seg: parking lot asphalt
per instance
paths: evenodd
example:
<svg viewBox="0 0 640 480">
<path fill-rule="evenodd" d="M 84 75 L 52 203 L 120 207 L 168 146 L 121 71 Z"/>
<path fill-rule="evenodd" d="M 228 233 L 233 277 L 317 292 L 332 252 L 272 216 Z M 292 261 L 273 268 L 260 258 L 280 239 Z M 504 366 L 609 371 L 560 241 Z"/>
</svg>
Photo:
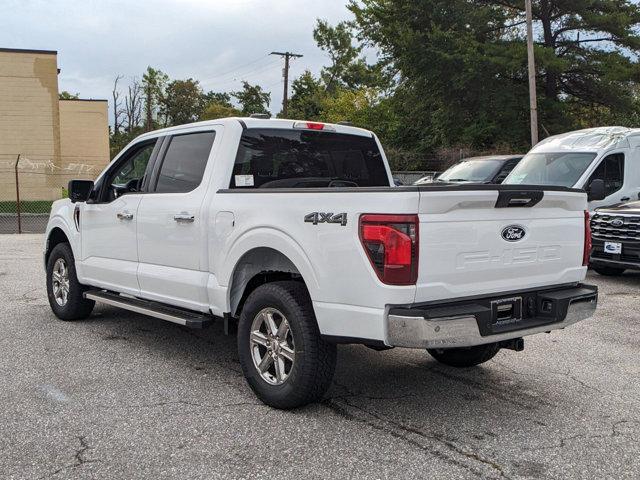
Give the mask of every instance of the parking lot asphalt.
<svg viewBox="0 0 640 480">
<path fill-rule="evenodd" d="M 289 412 L 274 410 L 261 404 L 246 386 L 237 360 L 235 336 L 224 336 L 221 324 L 199 332 L 117 309 L 98 306 L 89 320 L 63 323 L 52 315 L 46 299 L 40 235 L 1 235 L 0 246 L 0 478 L 32 479 L 37 478 L 197 479 L 226 478 L 540 478 L 572 479 L 640 478 L 640 274 L 630 272 L 619 278 L 606 278 L 590 272 L 587 281 L 600 286 L 599 309 L 594 317 L 563 331 L 526 338 L 524 352 L 501 351 L 494 360 L 473 369 L 454 369 L 438 364 L 421 350 L 399 349 L 377 352 L 361 346 L 339 346 L 338 365 L 333 385 L 322 403 Z"/>
</svg>

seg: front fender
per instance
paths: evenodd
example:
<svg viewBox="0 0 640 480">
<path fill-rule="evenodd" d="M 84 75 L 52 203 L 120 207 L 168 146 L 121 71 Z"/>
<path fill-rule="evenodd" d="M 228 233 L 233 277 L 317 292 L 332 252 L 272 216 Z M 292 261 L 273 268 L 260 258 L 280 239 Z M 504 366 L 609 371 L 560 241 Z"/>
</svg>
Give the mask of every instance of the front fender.
<svg viewBox="0 0 640 480">
<path fill-rule="evenodd" d="M 69 199 L 64 199 L 53 202 L 50 217 L 45 232 L 44 254 L 48 251 L 48 246 L 50 237 L 53 230 L 57 228 L 63 232 L 69 241 L 73 254 L 76 259 L 80 259 L 80 232 L 76 229 L 73 217 L 75 206 Z"/>
</svg>

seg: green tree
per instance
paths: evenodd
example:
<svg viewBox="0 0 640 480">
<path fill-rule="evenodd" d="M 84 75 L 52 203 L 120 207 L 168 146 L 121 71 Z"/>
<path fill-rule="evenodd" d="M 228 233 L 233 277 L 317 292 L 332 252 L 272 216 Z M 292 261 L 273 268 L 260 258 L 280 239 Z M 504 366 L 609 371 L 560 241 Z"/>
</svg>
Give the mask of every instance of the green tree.
<svg viewBox="0 0 640 480">
<path fill-rule="evenodd" d="M 253 113 L 262 113 L 269 114 L 268 107 L 270 100 L 270 92 L 264 92 L 259 85 L 252 85 L 245 81 L 243 81 L 243 89 L 240 91 L 230 93 L 232 97 L 236 98 L 239 104 L 243 115 L 249 115 Z"/>
<path fill-rule="evenodd" d="M 541 120 L 553 133 L 558 133 L 574 125 L 580 125 L 586 119 L 590 119 L 589 125 L 597 125 L 606 119 L 623 115 L 628 117 L 637 109 L 634 101 L 636 85 L 640 78 L 640 66 L 631 53 L 640 50 L 640 40 L 637 29 L 640 23 L 640 8 L 637 3 L 626 0 L 533 0 L 532 5 L 533 18 L 536 25 L 536 63 L 539 87 Z M 497 6 L 511 16 L 512 23 L 517 25 L 525 21 L 524 2 L 517 0 L 485 0 L 485 3 Z M 516 41 L 525 43 L 524 31 L 520 29 L 512 33 Z"/>
<path fill-rule="evenodd" d="M 327 53 L 332 64 L 322 69 L 321 77 L 328 90 L 332 91 L 340 87 L 354 89 L 365 87 L 378 87 L 385 83 L 381 68 L 382 64 L 368 65 L 362 53 L 363 46 L 354 44 L 352 31 L 353 25 L 349 22 L 341 22 L 334 26 L 329 25 L 326 21 L 319 19 L 313 31 L 313 35 L 318 47 Z"/>
<path fill-rule="evenodd" d="M 288 104 L 288 117 L 293 118 L 309 120 L 319 120 L 323 107 L 323 102 L 326 96 L 324 84 L 312 75 L 310 71 L 307 70 L 292 82 L 292 94 Z"/>
<path fill-rule="evenodd" d="M 145 111 L 145 130 L 148 131 L 152 130 L 158 126 L 157 116 L 160 105 L 164 96 L 166 87 L 169 81 L 169 76 L 159 70 L 148 66 L 146 71 L 142 77 L 142 88 L 144 93 Z"/>
<path fill-rule="evenodd" d="M 199 120 L 207 120 L 230 117 L 238 116 L 243 115 L 241 111 L 228 104 L 229 105 L 215 101 L 211 101 L 213 102 L 208 103 L 203 112 Z"/>
<path fill-rule="evenodd" d="M 349 8 L 355 15 L 354 23 L 359 39 L 379 49 L 381 64 L 394 73 L 397 86 L 393 94 L 392 106 L 405 125 L 402 129 L 390 129 L 394 146 L 432 152 L 441 147 L 468 146 L 478 149 L 487 149 L 503 143 L 524 151 L 529 145 L 527 74 L 523 2 L 516 0 L 365 0 L 358 2 L 351 0 Z M 640 46 L 636 31 L 640 21 L 640 8 L 628 0 L 533 0 L 539 117 L 543 128 L 553 134 L 585 126 L 601 125 L 611 122 L 630 124 L 638 117 L 637 86 L 640 75 L 638 62 L 633 54 Z"/>
<path fill-rule="evenodd" d="M 59 99 L 62 100 L 74 100 L 79 98 L 79 93 L 77 93 L 73 94 L 67 91 L 63 91 L 59 93 Z"/>
<path fill-rule="evenodd" d="M 231 102 L 231 95 L 226 92 L 217 92 L 209 91 L 203 95 L 203 101 L 206 106 L 211 103 L 215 103 L 227 107 L 232 108 L 233 106 Z"/>
<path fill-rule="evenodd" d="M 203 93 L 198 81 L 191 78 L 184 80 L 175 80 L 169 83 L 165 90 L 165 94 L 161 100 L 160 111 L 168 125 L 178 125 L 193 122 L 199 119 L 203 112 Z"/>
<path fill-rule="evenodd" d="M 526 51 L 523 45 L 503 40 L 503 31 L 509 16 L 502 7 L 463 0 L 364 0 L 360 3 L 352 2 L 349 7 L 355 15 L 359 36 L 379 49 L 382 62 L 394 71 L 398 85 L 394 93 L 393 108 L 403 120 L 404 128 L 394 129 L 392 143 L 397 146 L 431 153 L 442 146 L 471 145 L 478 148 L 486 148 L 499 143 L 523 144 L 527 136 L 528 126 L 526 68 Z"/>
</svg>

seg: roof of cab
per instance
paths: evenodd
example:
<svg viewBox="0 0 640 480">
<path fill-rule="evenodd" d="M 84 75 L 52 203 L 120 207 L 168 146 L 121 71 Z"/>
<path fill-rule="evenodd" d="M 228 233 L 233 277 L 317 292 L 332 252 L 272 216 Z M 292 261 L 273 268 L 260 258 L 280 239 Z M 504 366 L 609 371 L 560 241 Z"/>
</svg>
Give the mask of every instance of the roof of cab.
<svg viewBox="0 0 640 480">
<path fill-rule="evenodd" d="M 136 140 L 141 139 L 169 134 L 196 127 L 202 127 L 218 125 L 231 125 L 236 126 L 240 125 L 244 128 L 257 128 L 292 129 L 297 122 L 323 123 L 332 127 L 332 132 L 371 137 L 373 134 L 371 131 L 348 125 L 301 120 L 283 119 L 269 119 L 246 117 L 228 117 L 218 119 L 202 121 L 164 128 L 148 132 L 139 136 Z"/>
<path fill-rule="evenodd" d="M 593 152 L 598 152 L 615 148 L 630 148 L 630 139 L 632 139 L 633 146 L 637 146 L 640 141 L 640 129 L 615 126 L 610 127 L 598 127 L 574 131 L 549 137 L 539 142 L 530 152 L 558 152 L 570 150 L 574 151 Z"/>
</svg>

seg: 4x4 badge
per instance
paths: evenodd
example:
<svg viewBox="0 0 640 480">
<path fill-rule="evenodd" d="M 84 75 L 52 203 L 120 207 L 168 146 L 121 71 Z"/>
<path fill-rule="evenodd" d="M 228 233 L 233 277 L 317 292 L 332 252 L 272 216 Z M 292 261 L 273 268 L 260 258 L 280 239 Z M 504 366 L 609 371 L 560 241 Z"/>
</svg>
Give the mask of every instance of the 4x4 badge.
<svg viewBox="0 0 640 480">
<path fill-rule="evenodd" d="M 308 214 L 304 218 L 304 222 L 308 223 L 312 223 L 313 225 L 317 225 L 320 223 L 331 223 L 340 224 L 345 227 L 347 223 L 347 212 L 339 213 L 334 215 L 332 212 L 327 213 L 321 212 L 313 212 Z"/>
</svg>

